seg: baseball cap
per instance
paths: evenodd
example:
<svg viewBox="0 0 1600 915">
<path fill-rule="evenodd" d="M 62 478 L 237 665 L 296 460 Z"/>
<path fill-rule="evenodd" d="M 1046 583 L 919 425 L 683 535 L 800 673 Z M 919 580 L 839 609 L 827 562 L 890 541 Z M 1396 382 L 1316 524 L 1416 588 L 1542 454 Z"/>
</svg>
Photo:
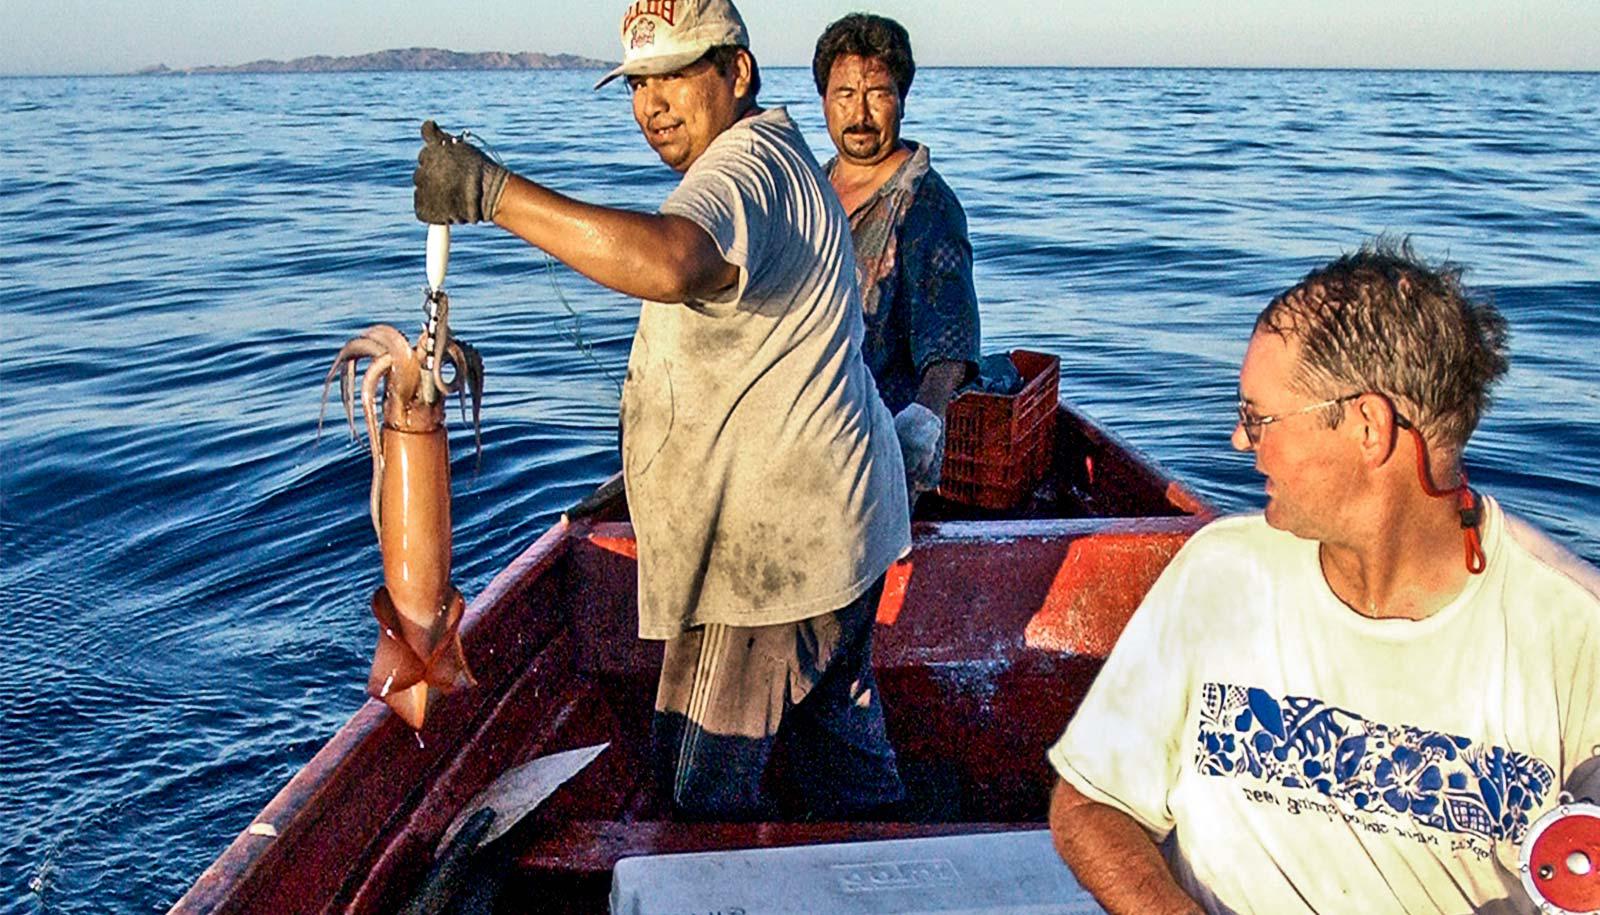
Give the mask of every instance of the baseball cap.
<svg viewBox="0 0 1600 915">
<path fill-rule="evenodd" d="M 711 48 L 727 45 L 749 47 L 747 31 L 741 16 L 730 0 L 638 0 L 631 4 L 622 19 L 621 36 L 624 54 L 622 63 L 596 83 L 595 90 L 621 75 L 657 75 L 674 72 L 697 61 Z"/>
</svg>

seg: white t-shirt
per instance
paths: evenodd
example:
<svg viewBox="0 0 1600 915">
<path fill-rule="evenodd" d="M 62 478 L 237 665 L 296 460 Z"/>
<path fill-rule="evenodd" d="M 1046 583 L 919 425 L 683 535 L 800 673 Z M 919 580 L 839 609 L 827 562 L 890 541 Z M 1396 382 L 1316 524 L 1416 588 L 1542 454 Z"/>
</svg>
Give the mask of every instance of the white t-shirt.
<svg viewBox="0 0 1600 915">
<path fill-rule="evenodd" d="M 1090 798 L 1124 810 L 1162 841 L 1178 881 L 1212 913 L 1532 912 L 1517 872 L 1519 841 L 1564 788 L 1580 796 L 1600 795 L 1600 574 L 1485 498 L 1482 534 L 1487 565 L 1448 606 L 1424 621 L 1374 620 L 1351 611 L 1332 594 L 1320 570 L 1318 544 L 1269 528 L 1259 514 L 1223 519 L 1204 528 L 1180 551 L 1144 600 L 1049 758 L 1061 776 Z"/>
<path fill-rule="evenodd" d="M 892 416 L 882 404 L 860 352 L 863 329 L 848 221 L 799 131 L 782 108 L 742 120 L 713 140 L 660 209 L 705 228 L 726 261 L 740 268 L 736 286 L 711 300 L 691 304 L 643 302 L 622 397 L 624 475 L 639 548 L 640 636 L 669 639 L 698 624 L 762 625 L 796 621 L 840 609 L 864 592 L 910 545 L 905 476 Z"/>
</svg>

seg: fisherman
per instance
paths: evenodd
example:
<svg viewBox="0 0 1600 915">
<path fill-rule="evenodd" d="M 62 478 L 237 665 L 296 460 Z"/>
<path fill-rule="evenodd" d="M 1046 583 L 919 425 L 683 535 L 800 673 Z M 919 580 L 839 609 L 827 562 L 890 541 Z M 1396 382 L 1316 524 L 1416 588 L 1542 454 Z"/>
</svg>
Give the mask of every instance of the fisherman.
<svg viewBox="0 0 1600 915">
<path fill-rule="evenodd" d="M 622 394 L 623 472 L 638 544 L 640 637 L 667 641 L 652 728 L 658 776 L 680 816 L 738 820 L 772 815 L 774 805 L 760 785 L 779 731 L 806 816 L 843 817 L 896 801 L 903 793 L 871 667 L 872 633 L 886 568 L 909 549 L 908 509 L 893 418 L 877 396 L 861 353 L 862 320 L 846 217 L 788 112 L 757 105 L 761 76 L 741 16 L 729 0 L 633 3 L 622 17 L 623 62 L 595 86 L 624 76 L 644 139 L 683 179 L 655 214 L 578 203 L 505 169 L 428 122 L 414 180 L 417 217 L 427 223 L 495 222 L 604 286 L 643 300 Z"/>
<path fill-rule="evenodd" d="M 1408 243 L 1381 239 L 1313 271 L 1261 311 L 1242 363 L 1233 447 L 1252 454 L 1267 483 L 1265 513 L 1220 519 L 1198 532 L 1176 556 L 1142 603 L 1049 759 L 1060 775 L 1051 801 L 1050 824 L 1060 855 L 1109 912 L 1522 912 L 1534 909 L 1518 882 L 1518 848 L 1533 822 L 1565 792 L 1600 795 L 1600 573 L 1468 486 L 1461 454 L 1506 366 L 1507 323 L 1493 306 L 1464 292 L 1458 267 L 1420 262 Z"/>
<path fill-rule="evenodd" d="M 863 353 L 883 400 L 894 414 L 912 498 L 939 485 L 946 408 L 955 391 L 978 372 L 979 315 L 972 274 L 973 257 L 964 211 L 952 190 L 931 166 L 928 147 L 901 137 L 901 122 L 916 69 L 908 33 L 896 20 L 857 12 L 831 23 L 817 41 L 812 64 L 815 85 L 822 99 L 828 132 L 838 152 L 825 170 L 849 217 L 865 322 Z"/>
</svg>

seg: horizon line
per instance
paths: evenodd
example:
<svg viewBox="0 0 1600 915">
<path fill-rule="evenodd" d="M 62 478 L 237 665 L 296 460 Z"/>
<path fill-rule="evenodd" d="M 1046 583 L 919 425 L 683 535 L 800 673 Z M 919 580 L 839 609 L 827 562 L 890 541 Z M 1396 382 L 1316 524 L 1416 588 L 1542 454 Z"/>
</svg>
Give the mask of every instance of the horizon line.
<svg viewBox="0 0 1600 915">
<path fill-rule="evenodd" d="M 1042 64 L 1035 63 L 987 64 L 918 64 L 918 70 L 1068 70 L 1095 71 L 1159 70 L 1182 71 L 1437 73 L 1486 73 L 1576 75 L 1600 75 L 1600 69 L 1480 66 L 1409 67 L 1405 66 L 1231 64 Z M 158 62 L 142 70 L 107 72 L 17 73 L 0 72 L 0 79 L 75 79 L 271 76 L 276 77 L 321 76 L 369 73 L 529 73 L 575 71 L 589 72 L 605 69 L 600 67 L 490 68 L 473 67 L 428 69 L 396 68 L 307 71 L 249 71 L 195 72 L 209 68 L 249 66 L 252 61 L 243 65 L 209 64 L 192 67 L 172 67 Z M 770 70 L 810 70 L 810 64 L 768 64 L 763 67 Z"/>
</svg>

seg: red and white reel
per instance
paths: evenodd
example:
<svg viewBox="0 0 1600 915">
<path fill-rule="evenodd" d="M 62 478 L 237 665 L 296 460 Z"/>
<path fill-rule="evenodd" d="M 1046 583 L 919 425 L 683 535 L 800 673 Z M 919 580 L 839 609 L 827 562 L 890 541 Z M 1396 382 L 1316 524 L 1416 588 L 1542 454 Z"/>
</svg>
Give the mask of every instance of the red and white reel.
<svg viewBox="0 0 1600 915">
<path fill-rule="evenodd" d="M 1521 881 L 1532 900 L 1545 915 L 1600 915 L 1600 804 L 1586 801 L 1576 802 L 1564 795 L 1561 804 L 1548 812 L 1533 824 L 1520 849 Z"/>
</svg>

